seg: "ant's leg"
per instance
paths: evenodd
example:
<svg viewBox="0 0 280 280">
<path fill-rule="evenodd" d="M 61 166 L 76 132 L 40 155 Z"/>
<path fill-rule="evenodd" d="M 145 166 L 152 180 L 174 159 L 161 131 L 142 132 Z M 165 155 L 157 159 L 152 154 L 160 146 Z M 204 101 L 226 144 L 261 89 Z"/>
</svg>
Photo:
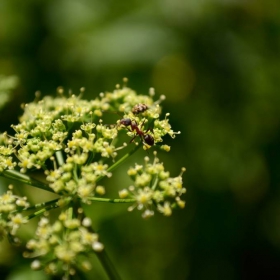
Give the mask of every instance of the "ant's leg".
<svg viewBox="0 0 280 280">
<path fill-rule="evenodd" d="M 136 137 L 138 135 L 135 135 L 130 141 L 130 143 L 132 143 Z"/>
<path fill-rule="evenodd" d="M 149 127 L 145 132 L 145 133 L 149 132 L 149 131 L 153 133 L 153 128 Z"/>
<path fill-rule="evenodd" d="M 141 127 L 141 130 L 145 122 L 145 118 L 139 126 L 140 129 Z"/>
</svg>

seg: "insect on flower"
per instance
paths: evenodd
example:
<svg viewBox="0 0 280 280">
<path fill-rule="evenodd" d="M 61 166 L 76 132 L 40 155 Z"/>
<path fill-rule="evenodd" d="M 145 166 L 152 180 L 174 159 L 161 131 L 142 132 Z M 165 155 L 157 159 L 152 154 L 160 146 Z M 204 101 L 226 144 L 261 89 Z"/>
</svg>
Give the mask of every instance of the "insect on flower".
<svg viewBox="0 0 280 280">
<path fill-rule="evenodd" d="M 130 142 L 134 142 L 132 141 L 138 136 L 141 138 L 144 143 L 150 146 L 153 146 L 154 144 L 154 138 L 152 135 L 148 134 L 148 132 L 150 129 L 145 130 L 147 131 L 142 131 L 139 127 L 136 121 L 132 120 L 129 118 L 124 118 L 119 121 L 120 124 L 125 126 L 129 131 L 134 132 L 135 132 L 135 136 L 132 138 Z M 141 127 L 143 126 L 144 122 L 142 122 Z M 130 125 L 130 129 L 129 127 Z"/>
<path fill-rule="evenodd" d="M 132 113 L 136 115 L 144 112 L 148 109 L 148 106 L 146 104 L 138 103 L 140 104 L 136 104 L 132 109 Z"/>
</svg>

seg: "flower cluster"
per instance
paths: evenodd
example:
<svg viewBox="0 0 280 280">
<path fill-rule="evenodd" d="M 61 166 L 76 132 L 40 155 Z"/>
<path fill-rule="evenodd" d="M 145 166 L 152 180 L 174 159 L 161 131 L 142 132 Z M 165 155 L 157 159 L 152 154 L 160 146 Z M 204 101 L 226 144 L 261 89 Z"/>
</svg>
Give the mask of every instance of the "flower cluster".
<svg viewBox="0 0 280 280">
<path fill-rule="evenodd" d="M 4 236 L 9 236 L 13 242 L 17 242 L 19 240 L 15 236 L 20 226 L 28 222 L 28 219 L 21 214 L 19 210 L 25 209 L 30 206 L 26 197 L 20 197 L 13 194 L 12 190 L 12 186 L 9 186 L 9 190 L 7 192 L 0 196 L 0 240 L 2 240 Z"/>
<path fill-rule="evenodd" d="M 4 171 L 5 170 L 14 169 L 17 164 L 17 163 L 13 161 L 13 157 L 12 156 L 14 152 L 14 148 L 13 148 L 11 139 L 8 137 L 7 133 L 3 133 L 1 134 L 0 135 L 0 173 Z"/>
<path fill-rule="evenodd" d="M 143 211 L 142 217 L 147 218 L 154 215 L 153 207 L 154 207 L 165 216 L 170 216 L 172 213 L 172 209 L 178 206 L 183 209 L 186 203 L 181 199 L 181 195 L 185 193 L 186 191 L 182 184 L 182 175 L 185 170 L 184 167 L 178 177 L 170 177 L 169 171 L 165 171 L 163 163 L 160 162 L 154 151 L 155 158 L 151 164 L 149 157 L 145 157 L 145 161 L 144 165 L 135 164 L 135 167 L 131 167 L 127 172 L 133 181 L 134 184 L 125 189 L 120 190 L 118 195 L 122 198 L 135 198 L 135 204 L 129 207 L 129 212 L 136 208 L 139 210 Z"/>
<path fill-rule="evenodd" d="M 79 171 L 81 175 L 76 177 L 72 174 L 76 174 L 77 170 L 77 167 L 73 161 L 69 157 L 66 163 L 54 170 L 45 172 L 47 175 L 46 180 L 50 182 L 49 186 L 56 193 L 72 196 L 76 196 L 80 198 L 84 203 L 88 202 L 87 198 L 97 195 L 105 195 L 105 189 L 102 185 L 97 185 L 97 179 L 106 176 L 111 178 L 111 173 L 107 171 L 108 165 L 101 162 L 96 162 L 81 166 Z"/>
<path fill-rule="evenodd" d="M 152 88 L 149 95 L 139 95 L 128 87 L 118 87 L 112 92 L 102 93 L 96 98 L 89 101 L 82 99 L 83 88 L 78 96 L 74 95 L 67 97 L 63 96 L 63 89 L 59 88 L 57 97 L 46 97 L 23 106 L 24 112 L 18 125 L 13 125 L 14 135 L 0 134 L 0 176 L 54 193 L 58 198 L 30 206 L 25 197 L 21 198 L 15 195 L 9 190 L 0 197 L 0 237 L 11 236 L 15 238 L 18 228 L 33 218 L 41 217 L 34 237 L 28 241 L 24 257 L 35 258 L 32 264 L 32 269 L 42 269 L 51 274 L 65 274 L 65 279 L 79 270 L 88 270 L 91 266 L 87 257 L 91 252 L 102 252 L 104 245 L 98 241 L 98 237 L 91 228 L 90 218 L 84 217 L 83 206 L 96 202 L 130 203 L 129 211 L 137 208 L 143 212 L 142 216 L 146 218 L 154 215 L 154 209 L 166 216 L 170 216 L 174 207 L 183 208 L 185 204 L 181 197 L 186 191 L 182 184 L 182 175 L 185 169 L 176 177 L 172 178 L 156 155 L 152 163 L 147 155 L 143 165 L 136 165 L 127 171 L 134 184 L 127 188 L 114 190 L 119 193 L 119 198 L 106 198 L 106 188 L 101 180 L 113 177 L 113 171 L 142 146 L 144 150 L 155 148 L 169 152 L 170 146 L 164 144 L 164 136 L 169 135 L 172 139 L 181 132 L 174 132 L 169 122 L 169 113 L 162 120 L 160 103 L 164 100 L 163 96 L 154 101 L 154 92 Z M 54 208 L 58 208 L 58 218 L 53 222 L 44 215 Z M 106 124 L 106 114 L 116 116 L 114 124 Z M 34 170 L 41 174 L 42 182 L 30 176 Z M 125 143 L 120 139 L 127 139 Z"/>
<path fill-rule="evenodd" d="M 145 149 L 150 148 L 147 142 L 146 144 L 143 136 L 148 135 L 153 138 L 153 145 L 163 142 L 162 137 L 167 134 L 174 138 L 179 132 L 174 132 L 171 128 L 167 116 L 162 120 L 159 119 L 161 108 L 159 104 L 165 97 L 161 97 L 158 101 L 153 101 L 153 90 L 149 96 L 143 95 L 138 95 L 131 89 L 125 87 L 123 88 L 118 88 L 111 93 L 102 94 L 93 100 L 89 101 L 81 99 L 81 94 L 78 96 L 73 95 L 67 98 L 63 96 L 53 98 L 48 96 L 39 101 L 24 105 L 24 113 L 20 119 L 20 123 L 12 126 L 15 131 L 15 135 L 7 139 L 5 144 L 0 150 L 0 172 L 6 169 L 19 166 L 22 172 L 32 169 L 46 168 L 47 162 L 56 151 L 63 151 L 69 154 L 69 160 L 78 165 L 82 165 L 88 162 L 89 158 L 92 154 L 99 154 L 104 158 L 116 158 L 117 152 L 124 145 L 116 146 L 116 139 L 120 130 L 126 130 L 128 135 L 134 140 L 138 135 L 143 143 Z M 120 120 L 116 118 L 116 125 L 111 126 L 102 124 L 102 116 L 107 112 L 119 112 L 124 119 L 133 121 L 136 126 L 126 125 L 120 125 Z M 145 104 L 146 108 L 143 112 L 136 114 L 133 108 L 138 104 Z M 11 154 L 15 154 L 18 161 L 12 161 Z M 8 136 L 2 135 L 2 139 Z M 63 90 L 59 88 L 59 93 Z"/>
<path fill-rule="evenodd" d="M 91 270 L 91 264 L 86 256 L 88 253 L 95 252 L 101 252 L 105 246 L 98 241 L 98 235 L 90 231 L 91 221 L 88 217 L 82 220 L 69 216 L 69 212 L 63 212 L 59 215 L 58 220 L 51 224 L 48 218 L 44 217 L 39 221 L 35 236 L 35 237 L 29 240 L 26 246 L 28 250 L 24 254 L 25 257 L 30 258 L 35 258 L 31 265 L 32 268 L 36 270 L 44 268 L 47 274 L 56 275 L 62 270 L 66 274 L 74 275 L 77 270 Z"/>
</svg>

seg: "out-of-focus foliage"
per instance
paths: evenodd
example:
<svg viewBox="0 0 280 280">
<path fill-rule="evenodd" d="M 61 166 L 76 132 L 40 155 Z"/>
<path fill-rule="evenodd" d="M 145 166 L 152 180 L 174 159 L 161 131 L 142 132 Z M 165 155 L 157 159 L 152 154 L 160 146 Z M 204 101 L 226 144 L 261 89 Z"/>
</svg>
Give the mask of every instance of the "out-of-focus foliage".
<svg viewBox="0 0 280 280">
<path fill-rule="evenodd" d="M 280 96 L 279 92 L 280 70 L 280 4 L 278 0 L 256 1 L 204 0 L 96 1 L 86 0 L 18 1 L 1 0 L 0 5 L 0 74 L 15 75 L 21 78 L 22 94 L 28 101 L 32 100 L 35 91 L 40 90 L 43 95 L 52 93 L 56 87 L 62 85 L 77 92 L 79 87 L 86 86 L 87 99 L 105 89 L 109 90 L 125 76 L 129 78 L 129 84 L 143 94 L 152 86 L 156 88 L 156 95 L 165 94 L 168 101 L 162 104 L 166 111 L 171 113 L 174 129 L 183 131 L 176 140 L 177 144 L 168 155 L 164 155 L 169 169 L 175 172 L 182 166 L 187 166 L 187 171 L 184 180 L 188 182 L 187 206 L 185 210 L 169 221 L 159 218 L 152 221 L 134 223 L 130 215 L 125 214 L 125 207 L 104 209 L 104 205 L 94 205 L 88 211 L 104 211 L 104 220 L 95 220 L 103 240 L 125 279 L 251 279 L 279 279 L 280 245 L 280 146 Z M 123 184 L 121 172 L 116 184 Z M 19 115 L 15 105 L 14 116 Z"/>
<path fill-rule="evenodd" d="M 6 77 L 2 75 L 0 75 L 0 108 L 2 108 L 8 101 L 10 97 L 11 92 L 18 84 L 18 78 L 15 76 L 8 76 Z"/>
</svg>

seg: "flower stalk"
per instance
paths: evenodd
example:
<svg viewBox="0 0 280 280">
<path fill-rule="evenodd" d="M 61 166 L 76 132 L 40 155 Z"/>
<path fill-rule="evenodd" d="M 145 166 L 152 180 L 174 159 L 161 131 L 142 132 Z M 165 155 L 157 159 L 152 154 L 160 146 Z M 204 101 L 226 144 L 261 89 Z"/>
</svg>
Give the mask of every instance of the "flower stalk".
<svg viewBox="0 0 280 280">
<path fill-rule="evenodd" d="M 44 190 L 51 192 L 54 192 L 49 186 L 45 184 L 38 180 L 34 179 L 29 176 L 25 174 L 23 174 L 15 170 L 6 170 L 1 173 L 0 172 L 0 176 L 2 176 L 8 179 L 14 180 L 18 182 Z"/>
</svg>

